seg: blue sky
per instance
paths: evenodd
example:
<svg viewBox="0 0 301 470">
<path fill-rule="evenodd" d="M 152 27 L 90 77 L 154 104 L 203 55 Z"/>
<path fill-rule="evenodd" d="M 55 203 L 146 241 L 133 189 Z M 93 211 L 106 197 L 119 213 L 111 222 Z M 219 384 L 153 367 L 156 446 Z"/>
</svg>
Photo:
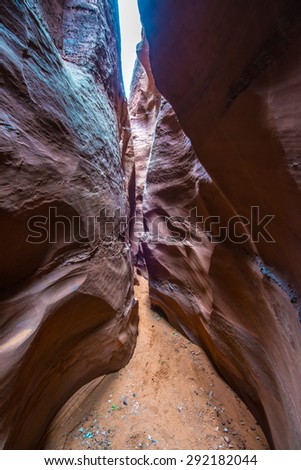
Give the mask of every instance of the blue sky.
<svg viewBox="0 0 301 470">
<path fill-rule="evenodd" d="M 141 39 L 141 26 L 139 13 L 138 9 L 137 0 L 118 0 L 120 16 L 121 37 L 122 59 L 122 66 L 125 90 L 127 96 L 129 96 L 130 85 L 136 56 L 136 45 Z"/>
</svg>

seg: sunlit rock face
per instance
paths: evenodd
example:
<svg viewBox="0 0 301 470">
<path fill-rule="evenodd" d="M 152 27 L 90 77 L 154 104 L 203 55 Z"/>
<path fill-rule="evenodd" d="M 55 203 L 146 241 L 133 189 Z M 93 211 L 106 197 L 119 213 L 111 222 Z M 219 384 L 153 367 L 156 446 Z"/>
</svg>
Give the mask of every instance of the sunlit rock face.
<svg viewBox="0 0 301 470">
<path fill-rule="evenodd" d="M 81 386 L 95 377 L 120 369 L 131 357 L 137 334 L 137 308 L 133 296 L 133 269 L 127 230 L 121 222 L 129 213 L 129 203 L 122 165 L 121 138 L 127 117 L 120 77 L 119 40 L 117 2 L 110 0 L 81 2 L 60 0 L 21 2 L 4 0 L 1 7 L 3 18 L 2 90 L 0 183 L 0 257 L 1 306 L 0 381 L 1 446 L 5 448 L 24 449 L 37 447 L 45 429 L 62 404 Z M 107 231 L 104 225 L 110 216 Z"/>
<path fill-rule="evenodd" d="M 283 449 L 301 448 L 301 425 L 300 326 L 298 319 L 300 280 L 300 264 L 298 260 L 301 239 L 300 206 L 300 101 L 301 93 L 299 52 L 301 43 L 299 2 L 251 2 L 247 5 L 213 1 L 192 2 L 139 0 L 140 12 L 149 44 L 150 60 L 156 87 L 172 105 L 177 116 L 168 103 L 162 101 L 148 168 L 143 209 L 147 234 L 143 247 L 149 274 L 151 301 L 163 309 L 172 324 L 206 349 L 220 372 L 244 399 L 263 426 L 272 447 Z M 234 227 L 230 225 L 230 235 L 220 244 L 220 227 L 227 226 L 230 218 L 239 215 L 241 222 Z M 272 240 L 258 235 L 258 222 L 268 215 L 274 215 L 267 227 Z M 220 224 L 205 224 L 204 219 L 218 215 Z M 198 227 L 194 222 L 191 212 L 196 207 L 198 211 Z M 251 207 L 259 207 L 258 221 L 248 224 L 258 213 Z"/>
<path fill-rule="evenodd" d="M 149 64 L 148 51 L 148 45 L 145 36 L 137 47 L 137 58 L 134 70 L 129 103 L 129 113 L 132 138 L 127 150 L 127 156 L 134 162 L 135 170 L 135 217 L 131 234 L 132 250 L 134 257 L 135 264 L 140 274 L 147 276 L 147 272 L 141 243 L 144 233 L 143 208 L 143 197 L 145 186 L 147 167 L 155 132 L 156 123 L 161 100 L 161 96 L 154 86 L 154 81 Z"/>
</svg>

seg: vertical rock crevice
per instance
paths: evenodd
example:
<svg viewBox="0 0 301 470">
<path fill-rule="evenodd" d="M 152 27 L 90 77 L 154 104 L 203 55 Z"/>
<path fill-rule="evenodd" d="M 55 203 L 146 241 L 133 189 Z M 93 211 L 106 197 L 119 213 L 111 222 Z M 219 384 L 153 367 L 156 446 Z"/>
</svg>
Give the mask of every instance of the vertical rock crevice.
<svg viewBox="0 0 301 470">
<path fill-rule="evenodd" d="M 143 201 L 148 162 L 150 157 L 161 100 L 161 96 L 155 87 L 153 78 L 149 63 L 148 54 L 148 45 L 145 36 L 142 34 L 142 40 L 137 46 L 137 58 L 134 69 L 129 102 L 129 113 L 131 133 L 131 139 L 127 151 L 127 158 L 131 160 L 135 170 L 135 204 L 134 221 L 131 233 L 131 245 L 135 263 L 138 273 L 147 277 L 147 272 L 141 243 L 145 230 L 144 224 Z"/>
</svg>

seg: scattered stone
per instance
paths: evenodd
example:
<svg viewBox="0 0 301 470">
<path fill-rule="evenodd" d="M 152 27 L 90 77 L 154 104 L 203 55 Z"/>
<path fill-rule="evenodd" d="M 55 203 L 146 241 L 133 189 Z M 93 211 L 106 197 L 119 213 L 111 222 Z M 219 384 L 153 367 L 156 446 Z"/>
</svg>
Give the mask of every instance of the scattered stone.
<svg viewBox="0 0 301 470">
<path fill-rule="evenodd" d="M 224 436 L 224 438 L 225 442 L 229 443 L 230 441 L 230 440 L 228 436 Z"/>
<path fill-rule="evenodd" d="M 149 434 L 148 436 L 148 440 L 150 440 L 153 445 L 156 445 L 157 443 L 157 441 L 153 439 Z"/>
<path fill-rule="evenodd" d="M 228 433 L 228 431 L 229 433 L 228 428 L 224 427 L 223 431 L 226 433 Z"/>
</svg>

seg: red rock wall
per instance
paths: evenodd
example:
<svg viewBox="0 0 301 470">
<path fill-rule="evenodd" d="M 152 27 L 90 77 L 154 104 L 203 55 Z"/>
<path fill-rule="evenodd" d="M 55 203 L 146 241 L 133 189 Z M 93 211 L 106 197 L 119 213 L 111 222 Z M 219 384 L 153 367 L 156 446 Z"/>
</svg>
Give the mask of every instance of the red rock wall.
<svg viewBox="0 0 301 470">
<path fill-rule="evenodd" d="M 154 137 L 156 124 L 161 98 L 161 96 L 154 86 L 154 82 L 149 65 L 148 52 L 148 45 L 144 37 L 141 42 L 137 47 L 137 59 L 133 75 L 133 81 L 131 87 L 131 95 L 129 101 L 129 113 L 132 139 L 127 150 L 127 155 L 132 158 L 135 166 L 135 175 L 136 179 L 135 192 L 135 216 L 134 227 L 132 233 L 132 249 L 136 266 L 140 274 L 147 275 L 143 253 L 141 245 L 141 239 L 144 233 L 143 208 L 143 198 L 145 182 L 146 178 L 147 166 Z"/>
<path fill-rule="evenodd" d="M 66 2 L 65 0 L 27 0 L 27 3 L 30 9 L 35 12 L 43 26 L 50 34 L 52 38 L 55 45 L 61 50 L 63 43 L 63 38 L 62 31 L 63 27 L 64 9 Z"/>
<path fill-rule="evenodd" d="M 149 236 L 143 247 L 149 272 L 151 301 L 162 308 L 171 322 L 193 341 L 205 347 L 220 372 L 240 394 L 260 421 L 273 447 L 286 449 L 301 448 L 300 349 L 300 327 L 297 308 L 299 304 L 300 265 L 297 261 L 300 250 L 300 218 L 299 137 L 300 67 L 299 54 L 301 37 L 297 28 L 299 17 L 299 2 L 251 2 L 242 4 L 212 1 L 192 2 L 138 0 L 150 49 L 151 66 L 157 88 L 171 103 L 177 114 L 180 124 L 167 103 L 163 104 L 160 112 L 147 175 L 144 210 Z M 276 243 L 254 242 L 255 231 L 240 223 L 238 235 L 248 232 L 254 241 L 238 244 L 228 239 L 223 243 L 215 243 L 218 229 L 201 224 L 197 233 L 188 221 L 190 208 L 197 207 L 200 216 L 219 216 L 223 227 L 234 214 L 250 218 L 251 206 L 259 206 L 261 218 L 269 214 L 276 215 L 268 227 Z M 183 217 L 166 223 L 157 223 L 167 217 Z M 178 242 L 183 235 L 186 242 Z"/>
<path fill-rule="evenodd" d="M 77 29 L 74 33 L 83 39 L 73 46 L 79 48 L 78 57 L 93 26 L 93 53 L 83 62 L 72 57 L 62 58 L 59 52 L 60 33 L 66 48 L 66 20 L 70 21 L 70 1 L 65 3 L 64 13 L 60 1 L 37 3 L 30 8 L 22 2 L 4 0 L 1 7 L 5 41 L 2 68 L 1 156 L 0 161 L 0 259 L 1 314 L 0 371 L 0 445 L 5 448 L 26 449 L 37 446 L 47 425 L 64 402 L 81 386 L 95 377 L 120 369 L 131 357 L 137 333 L 137 308 L 133 296 L 133 271 L 127 231 L 121 228 L 120 222 L 129 214 L 129 204 L 121 164 L 120 137 L 123 124 L 126 120 L 123 94 L 120 81 L 117 1 L 99 0 L 96 5 L 98 22 L 91 23 L 88 16 L 84 20 L 82 7 L 72 10 Z M 110 211 L 109 239 L 104 236 L 104 207 Z M 27 224 L 33 216 L 40 216 L 35 226 Z M 77 2 L 90 10 L 92 2 Z M 52 7 L 52 24 L 47 14 Z"/>
</svg>

